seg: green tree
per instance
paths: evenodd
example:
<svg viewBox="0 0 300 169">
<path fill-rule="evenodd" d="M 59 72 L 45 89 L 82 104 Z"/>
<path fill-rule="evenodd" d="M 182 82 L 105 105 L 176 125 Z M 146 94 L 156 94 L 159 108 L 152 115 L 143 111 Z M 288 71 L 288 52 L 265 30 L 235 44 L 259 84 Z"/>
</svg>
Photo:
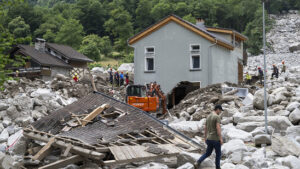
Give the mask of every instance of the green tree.
<svg viewBox="0 0 300 169">
<path fill-rule="evenodd" d="M 190 12 L 189 6 L 184 2 L 178 2 L 175 7 L 174 13 L 179 16 L 182 17 L 189 14 Z"/>
<path fill-rule="evenodd" d="M 76 9 L 78 9 L 80 10 L 78 18 L 83 26 L 86 33 L 89 34 L 94 34 L 103 35 L 104 31 L 103 26 L 105 19 L 105 10 L 100 2 L 96 0 L 79 0 L 79 1 L 76 5 Z"/>
<path fill-rule="evenodd" d="M 171 14 L 172 14 L 173 10 L 171 5 L 163 1 L 160 2 L 155 5 L 154 6 L 151 11 L 151 15 L 156 21 L 161 19 Z"/>
<path fill-rule="evenodd" d="M 87 42 L 83 41 L 82 44 L 83 42 L 82 46 L 81 46 L 79 51 L 83 54 L 87 56 L 95 61 L 99 61 L 101 57 L 100 56 L 100 51 L 96 43 L 94 42 Z"/>
<path fill-rule="evenodd" d="M 73 19 L 69 19 L 71 20 L 66 21 L 61 27 L 55 39 L 55 42 L 58 43 L 68 45 L 76 49 L 78 49 L 82 40 L 84 32 L 83 31 L 83 26 L 78 22 L 80 21 Z"/>
<path fill-rule="evenodd" d="M 139 0 L 138 6 L 136 10 L 136 18 L 135 23 L 136 27 L 137 27 L 135 32 L 138 32 L 147 27 L 153 23 L 153 18 L 152 20 L 151 13 L 152 5 L 151 1 L 147 0 L 141 0 L 140 2 Z"/>
<path fill-rule="evenodd" d="M 110 19 L 105 22 L 105 25 L 106 31 L 110 32 L 111 35 L 117 39 L 116 41 L 115 39 L 115 48 L 119 51 L 126 49 L 128 49 L 127 44 L 127 39 L 131 36 L 133 35 L 133 28 L 130 14 L 125 10 L 121 8 L 117 8 L 110 12 Z"/>
<path fill-rule="evenodd" d="M 190 22 L 194 24 L 196 24 L 196 18 L 191 15 L 193 14 L 189 14 L 185 16 L 184 15 L 183 19 Z"/>
<path fill-rule="evenodd" d="M 17 17 L 10 22 L 9 21 L 8 27 L 9 31 L 13 34 L 15 38 L 23 38 L 29 36 L 30 36 L 30 27 L 29 25 L 25 23 L 24 19 L 19 16 L 20 17 Z"/>
</svg>

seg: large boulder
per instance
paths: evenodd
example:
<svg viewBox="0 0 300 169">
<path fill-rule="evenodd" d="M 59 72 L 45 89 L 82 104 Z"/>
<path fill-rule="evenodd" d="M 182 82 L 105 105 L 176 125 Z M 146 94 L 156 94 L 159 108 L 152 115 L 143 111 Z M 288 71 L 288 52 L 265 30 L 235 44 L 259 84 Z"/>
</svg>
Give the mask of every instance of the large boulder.
<svg viewBox="0 0 300 169">
<path fill-rule="evenodd" d="M 200 132 L 204 130 L 205 119 L 204 119 L 200 121 L 185 121 L 177 122 L 169 124 L 170 127 L 174 128 L 174 129 L 179 131 L 190 137 L 194 137 L 195 135 L 200 134 Z"/>
<path fill-rule="evenodd" d="M 245 141 L 250 142 L 248 141 L 252 141 L 253 138 L 251 134 L 242 130 L 234 128 L 234 127 L 231 128 L 223 129 L 222 132 L 223 137 L 224 135 L 224 139 L 228 141 L 229 140 L 239 139 Z"/>
<path fill-rule="evenodd" d="M 246 122 L 242 123 L 237 123 L 239 124 L 235 127 L 238 129 L 243 130 L 247 132 L 251 132 L 258 127 L 260 127 L 264 126 L 264 122 Z"/>
<path fill-rule="evenodd" d="M 123 73 L 128 72 L 134 72 L 134 64 L 132 63 L 123 63 L 123 65 L 122 63 L 118 69 L 118 71 L 125 72 Z"/>
<path fill-rule="evenodd" d="M 288 92 L 286 87 L 280 87 L 276 89 L 271 93 L 271 95 L 269 97 L 269 105 L 275 104 L 279 104 L 282 101 L 287 99 L 286 96 Z"/>
<path fill-rule="evenodd" d="M 189 162 L 190 163 L 195 163 L 201 156 L 201 155 L 197 153 L 182 152 L 178 155 L 177 156 L 177 165 L 180 166 L 181 166 Z"/>
<path fill-rule="evenodd" d="M 29 97 L 24 94 L 20 94 L 20 95 L 15 96 L 13 102 L 13 103 L 17 108 L 20 111 L 30 111 L 32 110 L 34 105 L 34 101 Z"/>
<path fill-rule="evenodd" d="M 271 136 L 267 134 L 258 134 L 260 135 L 256 135 L 254 138 L 254 142 L 256 146 L 261 146 L 263 144 L 270 145 L 271 143 Z"/>
<path fill-rule="evenodd" d="M 246 106 L 248 106 L 253 104 L 254 96 L 250 93 L 249 92 L 245 98 L 242 103 Z"/>
<path fill-rule="evenodd" d="M 288 167 L 291 169 L 299 169 L 300 165 L 300 159 L 294 156 L 290 155 L 289 156 L 282 158 L 277 159 L 276 161 L 281 162 L 279 163 L 283 163 L 281 164 Z"/>
<path fill-rule="evenodd" d="M 8 145 L 14 145 L 9 148 L 9 151 L 13 152 L 14 154 L 23 155 L 24 155 L 27 149 L 27 144 L 26 139 L 23 135 L 23 130 L 20 130 L 8 138 Z"/>
<path fill-rule="evenodd" d="M 297 124 L 300 122 L 300 110 L 297 108 L 295 109 L 294 110 L 289 116 L 289 119 L 292 123 L 296 125 Z"/>
<path fill-rule="evenodd" d="M 186 163 L 183 165 L 177 168 L 178 169 L 194 169 L 194 165 L 188 162 L 189 163 Z"/>
<path fill-rule="evenodd" d="M 7 129 L 5 129 L 1 132 L 0 137 L 0 143 L 5 142 L 7 141 L 9 137 L 9 133 L 8 133 Z"/>
<path fill-rule="evenodd" d="M 9 107 L 9 105 L 5 103 L 0 102 L 0 111 L 7 110 Z"/>
<path fill-rule="evenodd" d="M 225 156 L 229 157 L 228 156 L 234 152 L 240 151 L 245 152 L 247 151 L 247 148 L 243 141 L 239 139 L 233 139 L 235 140 L 231 140 L 228 142 L 223 144 L 221 148 L 222 148 L 222 152 Z"/>
<path fill-rule="evenodd" d="M 256 135 L 265 134 L 266 132 L 265 131 L 265 127 L 258 127 L 250 133 L 253 135 L 251 136 L 255 137 Z M 273 133 L 274 129 L 273 127 L 269 126 L 268 127 L 268 133 Z"/>
<path fill-rule="evenodd" d="M 300 107 L 300 103 L 296 102 L 293 102 L 289 104 L 288 105 L 286 108 L 286 110 L 291 111 L 289 112 L 295 111 L 293 110 Z"/>
<path fill-rule="evenodd" d="M 260 110 L 264 110 L 264 91 L 265 90 L 261 89 L 257 91 L 256 91 L 254 95 L 253 104 L 254 108 L 256 108 Z M 268 99 L 268 96 L 267 97 Z"/>
<path fill-rule="evenodd" d="M 43 100 L 48 100 L 54 97 L 54 95 L 51 91 L 50 89 L 44 89 L 40 88 L 36 90 L 37 91 L 32 92 L 30 96 L 34 98 L 37 98 Z"/>
<path fill-rule="evenodd" d="M 298 156 L 300 155 L 300 148 L 299 144 L 295 143 L 292 139 L 288 137 L 284 137 L 275 135 L 273 135 L 272 141 L 272 145 L 271 147 L 274 152 L 278 155 L 282 157 L 289 155 L 293 155 Z"/>
<path fill-rule="evenodd" d="M 138 169 L 159 169 L 157 168 L 164 169 L 168 169 L 168 166 L 164 164 L 157 163 L 153 162 L 149 163 L 137 168 Z"/>
<path fill-rule="evenodd" d="M 294 52 L 300 50 L 300 43 L 298 43 L 290 45 L 289 50 L 292 54 Z"/>
</svg>

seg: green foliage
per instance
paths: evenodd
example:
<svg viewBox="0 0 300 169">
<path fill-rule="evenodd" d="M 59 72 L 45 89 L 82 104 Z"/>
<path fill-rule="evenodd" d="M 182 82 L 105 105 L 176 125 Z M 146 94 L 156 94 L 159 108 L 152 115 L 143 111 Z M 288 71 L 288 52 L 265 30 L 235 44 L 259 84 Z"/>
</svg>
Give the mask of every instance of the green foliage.
<svg viewBox="0 0 300 169">
<path fill-rule="evenodd" d="M 17 17 L 10 22 L 9 21 L 8 27 L 9 31 L 13 34 L 15 38 L 23 38 L 29 36 L 30 36 L 30 27 L 29 25 L 25 23 L 24 19 L 19 16 Z"/>
<path fill-rule="evenodd" d="M 263 35 L 262 37 L 263 31 L 263 26 L 262 28 L 263 23 L 262 14 L 262 10 L 258 9 L 255 13 L 255 19 L 247 24 L 246 29 L 243 33 L 249 37 L 249 39 L 246 43 L 246 47 L 248 48 L 249 52 L 255 55 L 256 55 L 262 52 L 259 50 L 262 48 L 263 44 Z M 271 29 L 272 25 L 272 21 L 270 19 L 266 18 L 266 32 L 267 32 Z"/>
<path fill-rule="evenodd" d="M 74 19 L 70 19 L 63 24 L 57 34 L 55 41 L 57 43 L 68 45 L 76 49 L 78 49 L 82 40 L 84 32 L 83 31 L 83 27 L 79 22 L 79 21 Z"/>
<path fill-rule="evenodd" d="M 184 15 L 183 19 L 190 22 L 194 24 L 196 24 L 196 18 L 194 17 L 190 14 L 189 14 L 185 16 Z"/>
<path fill-rule="evenodd" d="M 127 63 L 133 63 L 134 61 L 134 55 L 132 51 L 131 53 L 127 54 L 126 53 L 122 61 L 122 62 Z"/>
<path fill-rule="evenodd" d="M 163 1 L 161 1 L 155 5 L 154 6 L 151 11 L 151 15 L 156 21 L 161 19 L 167 16 L 173 12 L 173 9 L 171 5 L 170 4 Z"/>
<path fill-rule="evenodd" d="M 136 31 L 137 32 L 141 31 L 142 29 L 147 27 L 152 24 L 153 20 L 152 16 L 151 18 L 151 13 L 152 5 L 151 1 L 147 0 L 140 0 L 138 4 L 138 6 L 135 12 L 136 16 L 136 20 L 135 24 L 137 28 Z"/>
</svg>

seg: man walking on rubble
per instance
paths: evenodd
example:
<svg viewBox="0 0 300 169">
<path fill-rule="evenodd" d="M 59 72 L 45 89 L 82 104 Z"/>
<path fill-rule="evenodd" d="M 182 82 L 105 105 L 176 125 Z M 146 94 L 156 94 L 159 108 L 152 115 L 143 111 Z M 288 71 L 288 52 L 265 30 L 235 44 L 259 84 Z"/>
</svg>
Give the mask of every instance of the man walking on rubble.
<svg viewBox="0 0 300 169">
<path fill-rule="evenodd" d="M 278 76 L 279 72 L 277 67 L 274 63 L 273 66 L 273 68 L 272 79 L 274 75 L 276 78 L 278 78 Z"/>
<path fill-rule="evenodd" d="M 263 84 L 262 80 L 264 75 L 263 72 L 259 66 L 258 68 L 259 78 L 261 86 Z"/>
<path fill-rule="evenodd" d="M 286 71 L 286 66 L 284 61 L 282 61 L 282 69 L 281 73 L 285 73 Z"/>
<path fill-rule="evenodd" d="M 213 150 L 214 149 L 215 149 L 216 157 L 215 161 L 216 169 L 220 169 L 221 151 L 221 146 L 223 143 L 223 138 L 222 140 L 220 121 L 221 121 L 219 115 L 223 110 L 221 105 L 216 105 L 213 112 L 208 116 L 206 120 L 205 131 L 205 136 L 204 138 L 206 141 L 207 146 L 206 153 L 200 157 L 200 158 L 195 164 L 196 168 L 199 168 L 201 164 L 206 158 L 210 156 Z"/>
</svg>

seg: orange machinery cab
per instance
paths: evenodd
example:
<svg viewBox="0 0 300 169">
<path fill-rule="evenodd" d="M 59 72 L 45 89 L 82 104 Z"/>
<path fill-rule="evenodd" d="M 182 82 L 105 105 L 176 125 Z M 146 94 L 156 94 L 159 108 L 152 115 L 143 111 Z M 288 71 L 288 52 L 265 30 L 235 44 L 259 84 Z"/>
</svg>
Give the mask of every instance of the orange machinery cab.
<svg viewBox="0 0 300 169">
<path fill-rule="evenodd" d="M 158 111 L 159 107 L 159 98 L 157 97 L 148 97 L 147 94 L 147 90 L 146 86 L 142 85 L 128 85 L 126 89 L 126 101 L 128 104 L 141 109 L 148 112 L 154 112 Z"/>
</svg>

